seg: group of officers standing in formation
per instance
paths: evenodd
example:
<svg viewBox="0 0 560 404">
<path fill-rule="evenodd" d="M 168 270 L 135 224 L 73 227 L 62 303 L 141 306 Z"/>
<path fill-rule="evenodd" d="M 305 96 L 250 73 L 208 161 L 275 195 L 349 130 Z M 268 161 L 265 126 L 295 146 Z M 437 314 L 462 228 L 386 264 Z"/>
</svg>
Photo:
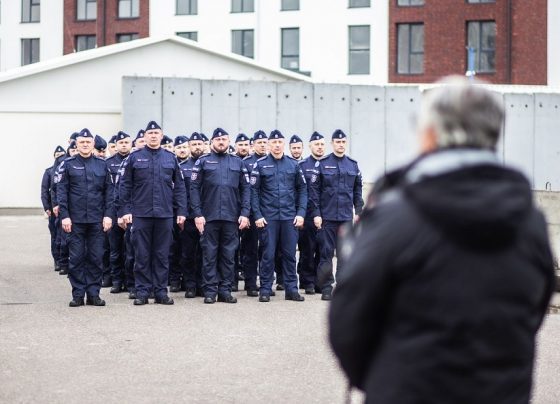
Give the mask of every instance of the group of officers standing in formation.
<svg viewBox="0 0 560 404">
<path fill-rule="evenodd" d="M 72 289 L 71 307 L 87 305 L 104 306 L 106 302 L 100 298 L 100 287 L 111 287 L 110 293 L 128 292 L 135 305 L 144 305 L 153 297 L 156 303 L 168 305 L 174 303 L 167 293 L 185 291 L 185 298 L 204 297 L 204 304 L 216 302 L 237 303 L 231 291 L 238 291 L 238 280 L 243 280 L 246 294 L 267 303 L 274 294 L 273 285 L 276 272 L 276 290 L 285 290 L 285 300 L 303 301 L 299 288 L 307 294 L 321 293 L 322 300 L 330 300 L 334 282 L 332 261 L 341 227 L 352 224 L 358 219 L 363 207 L 361 174 L 357 162 L 346 155 L 347 137 L 343 130 L 335 130 L 331 139 L 333 152 L 325 157 L 325 138 L 315 131 L 309 139 L 310 156 L 302 160 L 303 142 L 296 134 L 289 139 L 290 157 L 284 153 L 285 139 L 280 131 L 274 130 L 268 135 L 260 129 L 250 138 L 244 134 L 238 134 L 233 148 L 226 130 L 216 128 L 209 139 L 197 131 L 190 136 L 166 137 L 157 122 L 152 121 L 133 139 L 121 130 L 108 143 L 86 129 L 71 135 L 67 151 L 59 145 L 54 152 L 55 164 L 45 170 L 42 183 L 42 203 L 49 220 L 52 253 L 56 270 L 62 275 L 68 274 Z M 343 270 L 340 258 L 337 264 L 337 279 Z M 301 253 L 296 267 L 296 247 Z"/>
</svg>

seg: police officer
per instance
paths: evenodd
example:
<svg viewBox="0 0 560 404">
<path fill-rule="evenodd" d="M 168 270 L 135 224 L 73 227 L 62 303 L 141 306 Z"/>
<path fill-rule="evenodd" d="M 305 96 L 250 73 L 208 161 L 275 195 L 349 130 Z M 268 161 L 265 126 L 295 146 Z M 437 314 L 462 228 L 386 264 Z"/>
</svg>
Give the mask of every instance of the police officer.
<svg viewBox="0 0 560 404">
<path fill-rule="evenodd" d="M 140 129 L 137 134 L 135 139 L 134 140 L 133 145 L 134 143 L 134 148 L 135 150 L 139 150 L 145 147 L 146 143 L 146 141 L 144 137 L 145 135 L 145 131 L 142 129 Z"/>
<path fill-rule="evenodd" d="M 96 156 L 104 159 L 105 157 L 106 152 L 107 148 L 107 143 L 101 136 L 97 135 L 95 135 L 94 140 L 94 149 L 93 154 Z"/>
<path fill-rule="evenodd" d="M 104 249 L 103 260 L 103 270 L 102 287 L 104 288 L 112 286 L 112 281 L 110 259 L 110 252 L 109 237 L 108 233 L 105 233 Z M 107 148 L 107 143 L 100 135 L 95 135 L 94 140 L 94 148 L 93 152 L 94 156 L 105 159 L 105 156 Z"/>
<path fill-rule="evenodd" d="M 250 226 L 241 232 L 240 252 L 242 267 L 244 275 L 245 289 L 249 297 L 259 297 L 257 282 L 259 259 L 259 233 L 254 222 L 254 212 L 251 210 L 250 222 Z M 261 158 L 266 156 L 266 150 L 268 137 L 264 131 L 259 130 L 253 134 L 252 142 L 253 140 L 254 153 L 244 158 L 243 161 L 248 172 L 250 173 L 256 161 Z"/>
<path fill-rule="evenodd" d="M 186 213 L 186 192 L 180 170 L 175 155 L 161 148 L 163 132 L 156 122 L 150 121 L 145 131 L 146 147 L 132 153 L 123 163 L 123 174 L 119 185 L 120 214 L 125 224 L 132 224 L 132 240 L 134 245 L 135 259 L 134 268 L 136 291 L 135 305 L 146 305 L 152 289 L 155 295 L 155 303 L 169 305 L 175 303 L 167 294 L 167 287 L 169 272 L 169 255 L 174 215 L 178 226 L 183 227 Z"/>
<path fill-rule="evenodd" d="M 63 230 L 61 220 L 59 216 L 59 207 L 57 193 L 57 187 L 60 176 L 59 170 L 62 162 L 67 159 L 77 154 L 76 140 L 70 140 L 65 154 L 57 158 L 53 166 L 51 182 L 51 202 L 53 206 L 53 212 L 56 218 L 55 222 L 56 230 L 56 242 L 55 240 L 58 258 L 58 263 L 60 268 L 59 275 L 68 275 L 68 262 L 69 256 L 68 247 L 66 241 L 66 234 Z M 70 138 L 76 139 L 78 132 L 74 132 Z"/>
<path fill-rule="evenodd" d="M 298 292 L 295 257 L 298 233 L 297 229 L 302 227 L 307 206 L 307 189 L 305 179 L 297 162 L 284 154 L 284 138 L 280 131 L 274 129 L 269 138 L 270 154 L 258 160 L 254 165 L 251 174 L 252 197 L 251 206 L 255 216 L 255 223 L 257 228 L 261 229 L 261 240 L 263 244 L 263 253 L 260 271 L 260 291 L 259 302 L 269 302 L 272 289 L 275 251 L 278 244 L 282 255 L 285 295 L 286 300 L 301 301 L 305 300 Z"/>
<path fill-rule="evenodd" d="M 118 135 L 113 135 L 110 139 L 108 143 L 107 150 L 108 157 L 110 157 L 117 153 L 116 148 L 116 136 Z"/>
<path fill-rule="evenodd" d="M 134 280 L 125 270 L 125 260 L 126 256 L 125 241 L 125 230 L 120 226 L 114 225 L 109 232 L 110 258 L 110 264 L 112 283 L 112 287 L 109 293 L 119 293 L 123 291 L 125 287 L 125 282 L 127 288 L 134 289 Z M 115 135 L 116 153 L 111 157 L 106 160 L 107 166 L 112 178 L 111 196 L 115 197 L 115 184 L 117 184 L 119 171 L 124 161 L 131 152 L 131 138 L 127 133 L 120 131 Z M 117 213 L 114 208 L 112 219 L 114 224 L 118 223 Z"/>
<path fill-rule="evenodd" d="M 99 297 L 103 269 L 102 264 L 104 233 L 110 230 L 112 223 L 111 217 L 112 199 L 109 190 L 111 183 L 111 178 L 104 160 L 93 156 L 94 139 L 88 129 L 83 129 L 77 138 L 78 154 L 64 161 L 60 166 L 57 192 L 59 207 L 59 214 L 62 221 L 62 228 L 68 235 L 68 243 L 70 256 L 69 263 L 69 277 L 72 288 L 72 298 L 69 307 L 78 307 L 84 304 L 84 297 L 87 293 L 87 305 L 104 306 L 106 302 Z"/>
<path fill-rule="evenodd" d="M 346 134 L 338 128 L 332 135 L 332 143 L 333 153 L 315 164 L 317 175 L 311 179 L 311 200 L 313 207 L 314 225 L 320 230 L 319 234 L 321 254 L 318 271 L 326 273 L 328 268 L 324 265 L 332 266 L 332 261 L 337 244 L 337 236 L 341 227 L 346 224 L 352 224 L 353 220 L 358 218 L 361 213 L 364 202 L 362 196 L 362 178 L 357 162 L 345 155 L 347 140 Z M 322 291 L 322 300 L 330 300 L 334 281 L 332 270 L 327 271 L 331 273 L 326 281 L 319 285 Z M 343 271 L 340 258 L 337 265 L 337 280 Z M 354 211 L 356 215 L 354 219 Z"/>
<path fill-rule="evenodd" d="M 51 238 L 51 254 L 53 258 L 55 271 L 59 271 L 60 267 L 58 261 L 59 260 L 58 251 L 56 247 L 56 217 L 53 212 L 53 208 L 51 194 L 51 187 L 54 162 L 52 167 L 45 169 L 41 183 L 41 199 L 44 211 L 48 218 L 48 226 Z M 54 151 L 54 156 L 55 162 L 57 158 L 65 155 L 65 150 L 61 146 L 57 146 Z"/>
<path fill-rule="evenodd" d="M 190 196 L 191 204 L 195 217 L 195 224 L 201 235 L 200 241 L 203 253 L 202 284 L 205 296 L 204 303 L 211 304 L 215 302 L 217 294 L 219 302 L 236 303 L 237 299 L 231 295 L 231 289 L 233 277 L 235 252 L 239 242 L 239 235 L 238 230 L 246 228 L 249 224 L 250 202 L 250 190 L 248 173 L 241 159 L 228 153 L 229 141 L 229 135 L 224 129 L 216 128 L 212 136 L 212 152 L 199 158 L 193 167 L 190 186 Z"/>
<path fill-rule="evenodd" d="M 210 141 L 207 136 L 203 133 L 200 133 L 201 137 L 202 136 L 204 143 L 204 154 L 208 154 L 211 152 Z"/>
<path fill-rule="evenodd" d="M 202 251 L 200 247 L 200 233 L 195 224 L 195 215 L 190 202 L 190 197 L 188 203 L 187 216 L 183 230 L 180 234 L 181 248 L 180 270 L 182 278 L 182 283 L 185 289 L 185 298 L 194 298 L 198 295 L 204 295 L 201 289 L 202 281 Z M 195 131 L 190 137 L 188 142 L 190 158 L 180 164 L 187 192 L 189 193 L 193 167 L 199 158 L 203 155 L 204 143 L 200 134 Z"/>
<path fill-rule="evenodd" d="M 189 140 L 187 136 L 184 136 L 180 135 L 182 136 L 177 136 L 174 141 L 174 152 L 177 157 L 179 164 L 180 164 L 188 159 L 189 155 L 189 145 L 188 140 Z"/>
<path fill-rule="evenodd" d="M 298 271 L 300 283 L 300 288 L 305 289 L 305 293 L 311 295 L 315 294 L 316 290 L 316 286 L 317 270 L 320 258 L 320 250 L 317 241 L 317 229 L 313 222 L 313 206 L 309 198 L 303 230 L 300 231 L 298 244 L 300 253 L 298 264 Z M 299 162 L 307 183 L 308 195 L 312 195 L 310 188 L 314 177 L 317 173 L 315 166 L 324 156 L 325 146 L 324 136 L 315 131 L 310 138 L 309 146 L 311 155 Z"/>
<path fill-rule="evenodd" d="M 172 139 L 166 135 L 164 135 L 162 139 L 161 146 L 164 149 L 171 152 L 174 152 L 173 139 Z"/>
<path fill-rule="evenodd" d="M 295 134 L 290 138 L 289 143 L 289 150 L 292 157 L 294 159 L 297 161 L 301 161 L 302 160 L 303 148 L 303 142 L 301 138 L 297 135 Z"/>
</svg>

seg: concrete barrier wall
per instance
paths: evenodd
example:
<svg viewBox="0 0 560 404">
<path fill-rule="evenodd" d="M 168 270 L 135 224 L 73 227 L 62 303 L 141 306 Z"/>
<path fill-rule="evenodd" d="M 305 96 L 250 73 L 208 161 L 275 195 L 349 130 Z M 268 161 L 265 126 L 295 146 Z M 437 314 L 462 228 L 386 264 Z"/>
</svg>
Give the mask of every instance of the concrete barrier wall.
<svg viewBox="0 0 560 404">
<path fill-rule="evenodd" d="M 133 135 L 151 119 L 161 122 L 166 133 L 173 137 L 198 131 L 210 134 L 216 126 L 224 128 L 233 136 L 240 132 L 250 135 L 260 128 L 268 132 L 276 128 L 288 136 L 298 134 L 306 141 L 315 129 L 327 137 L 338 127 L 350 136 L 349 154 L 358 160 L 366 181 L 371 181 L 381 174 L 410 160 L 416 154 L 417 142 L 413 125 L 421 100 L 421 89 L 417 86 L 390 85 L 380 86 L 329 84 L 315 84 L 296 82 L 281 83 L 260 81 L 201 80 L 182 78 L 123 77 L 123 121 L 125 130 Z M 560 94 L 523 93 L 501 92 L 506 110 L 506 119 L 502 137 L 498 146 L 498 153 L 503 162 L 518 168 L 528 176 L 537 191 L 560 191 Z"/>
</svg>

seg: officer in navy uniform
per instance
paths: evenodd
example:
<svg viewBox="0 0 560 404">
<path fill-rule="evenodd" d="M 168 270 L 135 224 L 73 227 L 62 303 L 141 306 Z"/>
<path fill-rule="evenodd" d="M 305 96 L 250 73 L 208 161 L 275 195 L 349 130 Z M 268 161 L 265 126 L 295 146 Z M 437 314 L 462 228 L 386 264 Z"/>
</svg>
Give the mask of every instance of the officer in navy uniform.
<svg viewBox="0 0 560 404">
<path fill-rule="evenodd" d="M 69 145 L 66 151 L 66 154 L 61 156 L 56 159 L 53 168 L 51 182 L 51 202 L 53 206 L 53 212 L 56 218 L 55 222 L 56 230 L 56 241 L 55 241 L 57 252 L 59 259 L 58 263 L 60 268 L 59 275 L 68 275 L 68 264 L 69 256 L 68 247 L 66 242 L 67 236 L 63 230 L 61 220 L 59 216 L 59 207 L 57 193 L 57 188 L 58 180 L 60 177 L 59 169 L 63 161 L 77 154 L 76 138 L 79 133 L 75 131 L 70 138 Z"/>
<path fill-rule="evenodd" d="M 41 183 L 41 199 L 44 211 L 48 218 L 48 227 L 51 238 L 51 254 L 53 258 L 55 271 L 60 271 L 58 250 L 56 247 L 56 217 L 53 211 L 53 207 L 51 195 L 51 187 L 54 162 L 52 166 L 45 169 Z M 66 153 L 62 146 L 57 146 L 54 151 L 54 156 L 55 162 L 58 157 L 64 156 Z"/>
<path fill-rule="evenodd" d="M 107 146 L 108 146 L 107 142 L 100 136 L 99 135 L 95 135 L 94 140 L 94 149 L 93 154 L 98 157 L 105 159 L 106 155 Z"/>
<path fill-rule="evenodd" d="M 195 224 L 195 216 L 189 197 L 187 215 L 183 231 L 181 233 L 181 248 L 182 258 L 180 262 L 183 283 L 185 287 L 185 298 L 194 298 L 198 295 L 203 296 L 202 287 L 202 251 L 200 245 L 200 233 Z M 190 192 L 190 185 L 193 168 L 197 161 L 204 153 L 204 141 L 199 133 L 193 132 L 188 141 L 190 156 L 186 161 L 179 164 L 184 177 L 186 192 Z"/>
<path fill-rule="evenodd" d="M 183 227 L 186 215 L 187 197 L 181 172 L 175 155 L 161 148 L 163 133 L 160 126 L 152 120 L 147 126 L 145 133 L 146 147 L 133 153 L 125 160 L 119 188 L 120 210 L 119 215 L 127 225 L 132 224 L 132 238 L 135 256 L 134 270 L 136 287 L 135 305 L 145 305 L 152 290 L 155 296 L 155 303 L 169 305 L 175 302 L 168 296 L 169 256 L 174 216 L 178 225 Z"/>
<path fill-rule="evenodd" d="M 182 281 L 181 259 L 182 255 L 181 248 L 181 230 L 176 222 L 174 222 L 173 229 L 172 241 L 170 249 L 169 262 L 169 283 L 170 287 L 169 291 L 172 293 L 180 292 L 182 288 L 183 279 Z M 188 138 L 185 136 L 177 136 L 173 143 L 173 151 L 177 158 L 179 165 L 186 160 L 188 144 Z M 162 148 L 166 137 L 164 134 L 164 139 L 162 142 Z M 188 188 L 186 192 L 188 193 Z"/>
<path fill-rule="evenodd" d="M 145 131 L 142 129 L 140 129 L 137 134 L 135 140 L 134 138 L 133 144 L 134 150 L 139 150 L 145 147 L 146 143 L 146 141 L 144 137 L 145 135 Z"/>
<path fill-rule="evenodd" d="M 166 135 L 164 135 L 162 139 L 161 146 L 166 150 L 172 152 L 174 152 L 174 148 L 173 143 L 174 143 L 173 139 Z"/>
<path fill-rule="evenodd" d="M 109 191 L 111 186 L 111 177 L 104 160 L 93 155 L 94 138 L 88 129 L 83 129 L 77 138 L 78 154 L 64 161 L 59 168 L 57 191 L 59 210 L 63 230 L 68 234 L 69 260 L 69 277 L 72 288 L 72 299 L 68 306 L 75 307 L 84 305 L 84 297 L 87 293 L 86 305 L 104 306 L 106 302 L 99 297 L 101 285 L 104 233 L 110 230 L 112 223 L 111 217 L 112 205 L 112 198 Z"/>
<path fill-rule="evenodd" d="M 297 161 L 284 154 L 284 138 L 280 131 L 274 129 L 269 138 L 270 155 L 260 159 L 254 164 L 251 174 L 252 197 L 251 205 L 255 218 L 255 226 L 261 230 L 261 239 L 263 246 L 263 252 L 260 271 L 260 291 L 259 302 L 269 302 L 272 289 L 274 266 L 274 259 L 277 245 L 279 245 L 282 256 L 285 293 L 285 300 L 301 301 L 305 300 L 298 292 L 295 256 L 298 233 L 298 228 L 302 228 L 307 205 L 307 188 L 305 179 Z"/>
<path fill-rule="evenodd" d="M 314 225 L 320 230 L 318 235 L 321 252 L 318 273 L 330 272 L 328 279 L 320 286 L 322 293 L 322 300 L 330 300 L 334 281 L 332 270 L 327 271 L 325 265 L 332 266 L 332 261 L 337 244 L 338 234 L 341 227 L 346 224 L 351 224 L 361 214 L 364 203 L 362 196 L 362 177 L 357 162 L 345 155 L 347 136 L 342 130 L 336 129 L 332 136 L 333 153 L 316 163 L 317 175 L 311 180 L 311 202 L 313 206 Z M 337 280 L 344 271 L 339 258 L 337 263 Z M 354 210 L 356 215 L 354 219 Z"/>
<path fill-rule="evenodd" d="M 239 231 L 249 226 L 250 202 L 250 190 L 248 173 L 241 159 L 228 153 L 229 141 L 229 134 L 221 128 L 216 128 L 212 136 L 212 152 L 199 158 L 193 167 L 190 186 L 190 199 L 195 218 L 195 224 L 201 235 L 200 241 L 203 254 L 202 285 L 205 297 L 204 303 L 211 304 L 215 302 L 217 294 L 218 301 L 228 303 L 236 303 L 237 299 L 231 295 L 235 253 L 239 243 Z"/>
<path fill-rule="evenodd" d="M 317 270 L 320 258 L 320 250 L 317 241 L 317 229 L 313 222 L 313 206 L 309 197 L 307 210 L 304 225 L 304 229 L 300 231 L 298 244 L 300 253 L 298 264 L 298 271 L 301 289 L 305 289 L 305 293 L 311 295 L 315 294 L 316 290 L 316 286 Z M 309 144 L 311 155 L 304 159 L 299 163 L 307 183 L 308 195 L 312 195 L 310 188 L 314 174 L 316 179 L 317 171 L 315 167 L 316 163 L 324 157 L 325 145 L 324 136 L 317 132 L 315 132 L 311 135 Z"/>
<path fill-rule="evenodd" d="M 295 134 L 290 138 L 289 143 L 289 150 L 292 158 L 298 161 L 302 161 L 303 149 L 303 140 L 297 135 Z"/>
<path fill-rule="evenodd" d="M 117 213 L 114 208 L 112 218 L 114 225 L 109 233 L 110 257 L 110 264 L 112 283 L 111 293 L 117 294 L 129 287 L 134 288 L 134 278 L 130 279 L 125 270 L 125 260 L 126 256 L 125 239 L 125 230 L 120 226 L 116 225 L 118 222 Z M 131 138 L 126 132 L 119 131 L 115 137 L 116 152 L 113 156 L 109 157 L 106 161 L 112 180 L 111 195 L 115 198 L 115 192 L 119 174 L 119 170 L 131 151 Z"/>
<path fill-rule="evenodd" d="M 110 260 L 110 252 L 109 235 L 107 232 L 105 235 L 104 249 L 103 260 L 103 272 L 102 287 L 104 288 L 113 286 L 112 285 L 111 267 Z M 95 134 L 94 139 L 94 147 L 93 154 L 97 157 L 105 159 L 105 156 L 108 144 L 101 136 Z"/>
<path fill-rule="evenodd" d="M 245 281 L 245 289 L 249 297 L 258 297 L 257 279 L 260 254 L 259 253 L 259 232 L 255 225 L 254 218 L 254 213 L 251 209 L 250 222 L 249 227 L 241 232 L 240 254 Z M 268 137 L 264 131 L 260 130 L 254 133 L 252 140 L 253 142 L 254 153 L 244 158 L 243 161 L 248 172 L 250 173 L 256 161 L 261 158 L 266 156 L 267 143 Z"/>
<path fill-rule="evenodd" d="M 107 156 L 105 157 L 110 157 L 117 153 L 116 148 L 116 136 L 118 135 L 113 135 L 108 142 L 107 151 Z"/>
<path fill-rule="evenodd" d="M 210 141 L 207 136 L 203 133 L 200 133 L 201 137 L 202 136 L 204 143 L 204 154 L 207 154 L 211 152 Z"/>
</svg>

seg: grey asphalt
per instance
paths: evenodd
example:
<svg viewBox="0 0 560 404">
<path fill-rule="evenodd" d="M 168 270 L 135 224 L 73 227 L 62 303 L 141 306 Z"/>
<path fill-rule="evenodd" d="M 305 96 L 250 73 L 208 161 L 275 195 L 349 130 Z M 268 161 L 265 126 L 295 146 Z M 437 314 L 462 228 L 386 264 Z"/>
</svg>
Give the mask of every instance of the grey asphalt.
<svg viewBox="0 0 560 404">
<path fill-rule="evenodd" d="M 181 294 L 173 294 L 176 305 L 134 307 L 124 294 L 111 296 L 105 288 L 101 296 L 107 300 L 107 307 L 69 308 L 70 287 L 67 278 L 53 272 L 49 251 L 49 239 L 46 220 L 38 216 L 0 216 L 0 403 L 261 403 L 344 403 L 346 383 L 328 346 L 326 335 L 326 316 L 328 305 L 317 296 L 307 296 L 304 303 L 285 301 L 281 292 L 267 305 L 238 292 L 238 305 L 203 305 L 201 298 L 185 300 Z M 534 397 L 533 403 L 556 404 L 560 402 L 559 380 L 560 370 L 560 314 L 551 314 L 546 321 L 539 338 Z M 355 391 L 352 402 L 361 402 L 362 396 Z"/>
</svg>

